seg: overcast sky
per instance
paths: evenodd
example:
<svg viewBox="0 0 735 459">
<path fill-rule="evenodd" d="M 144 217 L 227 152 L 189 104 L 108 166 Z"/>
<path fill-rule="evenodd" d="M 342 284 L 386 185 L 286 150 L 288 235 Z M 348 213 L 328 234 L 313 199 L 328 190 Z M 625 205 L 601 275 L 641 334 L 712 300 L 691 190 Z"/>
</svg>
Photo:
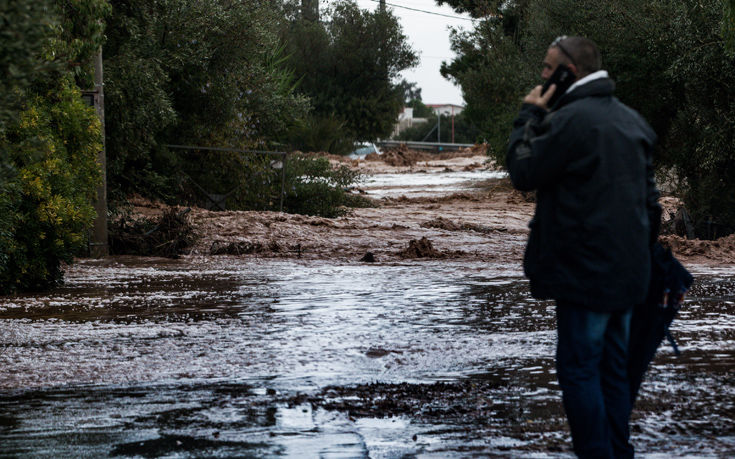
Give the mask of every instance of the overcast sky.
<svg viewBox="0 0 735 459">
<path fill-rule="evenodd" d="M 469 30 L 473 25 L 468 15 L 460 15 L 446 5 L 440 7 L 432 0 L 386 0 L 387 8 L 398 17 L 410 44 L 420 54 L 420 63 L 416 68 L 403 72 L 402 76 L 410 82 L 416 82 L 422 90 L 422 100 L 428 104 L 450 103 L 464 105 L 460 89 L 442 77 L 439 72 L 442 61 L 449 61 L 455 56 L 450 49 L 449 38 L 449 27 L 461 27 Z M 379 2 L 371 0 L 357 0 L 356 2 L 362 9 L 376 10 Z M 467 19 L 458 19 L 401 8 L 399 6 L 432 12 Z M 328 1 L 320 1 L 325 7 Z"/>
</svg>

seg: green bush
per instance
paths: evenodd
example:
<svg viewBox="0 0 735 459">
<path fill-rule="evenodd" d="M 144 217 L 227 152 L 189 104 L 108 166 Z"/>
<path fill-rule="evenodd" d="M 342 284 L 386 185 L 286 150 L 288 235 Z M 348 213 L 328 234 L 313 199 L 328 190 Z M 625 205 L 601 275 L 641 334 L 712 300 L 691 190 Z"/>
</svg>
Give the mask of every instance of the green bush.
<svg viewBox="0 0 735 459">
<path fill-rule="evenodd" d="M 15 123 L 9 124 L 4 141 L 9 159 L 3 166 L 4 178 L 2 188 L 0 227 L 0 292 L 7 293 L 22 290 L 44 289 L 55 284 L 62 279 L 61 262 L 70 263 L 74 255 L 85 247 L 87 232 L 95 217 L 93 202 L 100 177 L 97 156 L 102 147 L 99 121 L 94 111 L 82 102 L 80 91 L 68 77 L 50 93 L 33 97 Z"/>
<path fill-rule="evenodd" d="M 288 156 L 286 174 L 286 194 L 284 204 L 284 212 L 312 215 L 317 215 L 330 218 L 339 216 L 344 214 L 348 205 L 355 203 L 345 191 L 361 179 L 360 173 L 343 166 L 333 168 L 326 157 L 312 157 L 301 154 L 294 154 Z"/>
<path fill-rule="evenodd" d="M 200 150 L 177 150 L 179 169 L 171 174 L 178 177 L 178 201 L 194 205 L 209 207 L 215 210 L 219 208 L 245 210 L 279 211 L 283 192 L 283 208 L 284 212 L 333 217 L 343 214 L 345 206 L 354 207 L 367 205 L 359 200 L 354 199 L 345 191 L 361 179 L 360 174 L 344 166 L 334 168 L 326 158 L 296 152 L 288 155 L 285 162 L 285 181 L 283 157 L 279 155 Z"/>
<path fill-rule="evenodd" d="M 293 127 L 290 134 L 290 142 L 293 148 L 308 152 L 326 152 L 337 155 L 342 155 L 350 153 L 354 148 L 355 139 L 346 133 L 345 124 L 344 122 L 333 116 L 322 117 L 317 115 L 311 115 L 302 122 Z"/>
</svg>

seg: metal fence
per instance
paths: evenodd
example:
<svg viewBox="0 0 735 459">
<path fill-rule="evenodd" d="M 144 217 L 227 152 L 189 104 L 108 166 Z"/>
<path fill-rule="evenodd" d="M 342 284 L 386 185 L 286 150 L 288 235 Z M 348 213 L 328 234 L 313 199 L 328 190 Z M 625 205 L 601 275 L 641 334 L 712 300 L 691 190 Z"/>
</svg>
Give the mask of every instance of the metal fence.
<svg viewBox="0 0 735 459">
<path fill-rule="evenodd" d="M 183 145 L 166 145 L 167 148 L 177 150 L 219 152 L 233 154 L 239 154 L 273 156 L 280 158 L 280 162 L 276 161 L 271 161 L 270 166 L 274 169 L 280 169 L 280 176 L 279 211 L 283 212 L 285 193 L 286 172 L 288 153 L 280 151 L 253 150 L 222 147 L 214 147 Z M 194 186 L 198 191 L 207 201 L 210 206 L 207 207 L 222 210 L 227 210 L 225 204 L 226 200 L 244 185 L 240 183 L 224 193 L 216 193 L 206 189 L 203 185 L 199 183 L 188 173 L 180 171 Z"/>
<path fill-rule="evenodd" d="M 406 141 L 390 140 L 381 140 L 374 143 L 383 148 L 394 148 L 399 147 L 404 144 L 410 149 L 434 151 L 434 152 L 449 151 L 455 151 L 460 149 L 473 147 L 475 144 L 444 143 L 432 142 Z"/>
</svg>

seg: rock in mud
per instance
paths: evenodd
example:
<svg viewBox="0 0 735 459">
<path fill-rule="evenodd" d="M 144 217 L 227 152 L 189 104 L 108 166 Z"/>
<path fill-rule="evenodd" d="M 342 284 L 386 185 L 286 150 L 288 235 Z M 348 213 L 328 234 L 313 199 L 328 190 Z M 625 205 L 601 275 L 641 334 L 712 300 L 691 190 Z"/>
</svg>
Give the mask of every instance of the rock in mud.
<svg viewBox="0 0 735 459">
<path fill-rule="evenodd" d="M 371 252 L 366 252 L 366 254 L 359 260 L 362 262 L 367 262 L 371 263 L 376 262 L 376 259 L 373 253 Z"/>
</svg>

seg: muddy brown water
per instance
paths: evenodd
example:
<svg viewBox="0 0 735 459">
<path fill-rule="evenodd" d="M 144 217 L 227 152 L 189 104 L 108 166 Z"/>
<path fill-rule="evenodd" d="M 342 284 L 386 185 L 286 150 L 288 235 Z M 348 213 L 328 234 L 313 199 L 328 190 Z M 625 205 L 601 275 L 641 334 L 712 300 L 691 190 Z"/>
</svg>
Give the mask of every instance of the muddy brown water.
<svg viewBox="0 0 735 459">
<path fill-rule="evenodd" d="M 554 305 L 533 300 L 518 265 L 445 260 L 416 260 L 383 264 L 250 258 L 223 256 L 169 260 L 126 257 L 81 261 L 68 271 L 66 285 L 48 294 L 0 297 L 0 457 L 492 457 L 497 456 L 570 457 L 569 442 L 554 372 Z M 641 455 L 732 457 L 735 453 L 735 276 L 731 269 L 693 267 L 697 281 L 673 329 L 684 355 L 677 359 L 667 347 L 660 349 L 633 419 L 633 439 Z"/>
</svg>

